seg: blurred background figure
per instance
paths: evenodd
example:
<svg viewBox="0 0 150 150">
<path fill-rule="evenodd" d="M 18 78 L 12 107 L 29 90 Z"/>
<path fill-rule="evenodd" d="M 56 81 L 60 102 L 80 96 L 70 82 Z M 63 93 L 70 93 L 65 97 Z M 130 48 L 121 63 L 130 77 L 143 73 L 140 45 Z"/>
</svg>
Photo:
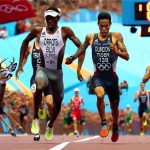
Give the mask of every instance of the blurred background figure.
<svg viewBox="0 0 150 150">
<path fill-rule="evenodd" d="M 25 97 L 22 97 L 19 108 L 19 111 L 20 115 L 19 113 L 20 117 L 20 125 L 24 128 L 22 129 L 26 130 L 26 125 L 29 119 L 28 113 L 29 115 L 29 109 L 25 99 L 23 98 Z"/>
<path fill-rule="evenodd" d="M 72 110 L 72 106 L 70 102 L 66 107 L 65 106 L 62 112 L 63 112 L 63 123 L 64 135 L 69 135 L 69 136 L 73 135 L 73 125 Z"/>
<path fill-rule="evenodd" d="M 133 124 L 132 115 L 132 111 L 129 104 L 128 105 L 127 103 L 125 112 L 126 116 L 126 121 L 125 119 L 126 127 L 126 134 L 132 134 L 132 122 Z"/>
<path fill-rule="evenodd" d="M 146 84 L 142 83 L 141 82 L 140 87 L 141 88 L 138 92 L 137 90 L 134 100 L 135 103 L 138 99 L 139 100 L 138 115 L 139 115 L 140 123 L 140 129 L 142 136 L 144 133 L 144 127 L 147 126 L 147 117 L 148 105 L 149 97 L 148 93 L 145 89 L 145 85 Z M 143 115 L 144 113 L 144 117 Z"/>
<path fill-rule="evenodd" d="M 128 82 L 125 80 L 121 82 L 120 85 L 121 90 L 122 89 L 126 89 L 128 92 Z"/>
<path fill-rule="evenodd" d="M 125 125 L 126 117 L 125 110 L 124 109 L 120 109 L 119 116 L 119 124 L 120 130 L 124 136 L 125 133 Z"/>
<path fill-rule="evenodd" d="M 79 134 L 78 130 L 78 126 L 81 118 L 81 107 L 84 105 L 83 98 L 79 96 L 79 90 L 80 89 L 76 88 L 74 90 L 74 95 L 71 99 L 72 109 L 73 107 L 72 114 L 74 126 L 74 134 L 77 135 Z"/>
</svg>

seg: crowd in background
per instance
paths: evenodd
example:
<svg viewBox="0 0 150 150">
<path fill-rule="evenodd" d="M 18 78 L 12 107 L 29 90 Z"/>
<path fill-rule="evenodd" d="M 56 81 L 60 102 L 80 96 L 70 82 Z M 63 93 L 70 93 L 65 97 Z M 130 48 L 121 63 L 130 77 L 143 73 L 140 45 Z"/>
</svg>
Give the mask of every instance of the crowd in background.
<svg viewBox="0 0 150 150">
<path fill-rule="evenodd" d="M 121 0 L 111 0 L 111 4 L 109 0 L 29 0 L 31 3 L 35 12 L 35 17 L 31 18 L 30 18 L 27 20 L 21 20 L 16 23 L 15 30 L 15 35 L 17 35 L 31 30 L 33 27 L 38 26 L 45 26 L 45 22 L 43 21 L 44 17 L 44 11 L 50 7 L 53 6 L 55 6 L 61 10 L 61 17 L 67 20 L 71 20 L 73 19 L 68 16 L 68 13 L 77 13 L 79 10 L 80 9 L 84 8 L 92 10 L 109 11 L 115 12 L 119 14 L 121 14 Z M 4 27 L 0 28 L 0 38 L 6 38 L 9 36 L 7 31 L 6 28 L 7 27 Z"/>
<path fill-rule="evenodd" d="M 20 123 L 27 133 L 31 134 L 30 128 L 33 117 L 33 104 L 32 97 L 25 95 L 20 91 L 12 91 L 6 90 L 5 96 L 4 97 L 5 107 L 5 111 L 9 112 L 13 117 L 17 121 Z M 126 105 L 126 109 L 121 109 L 120 112 L 119 121 L 120 133 L 125 134 L 137 134 L 141 135 L 148 134 L 150 133 L 150 114 L 149 112 L 146 116 L 144 113 L 145 120 L 143 122 L 144 131 L 140 131 L 140 121 L 138 115 L 131 110 L 130 105 Z M 100 123 L 100 119 L 97 113 L 92 112 L 88 112 L 86 109 L 82 108 L 81 111 L 81 117 L 79 121 L 78 122 L 78 128 L 79 134 L 94 134 L 98 133 L 99 129 L 98 127 Z M 61 129 L 60 130 L 56 130 L 56 134 L 58 134 L 73 135 L 74 131 L 74 127 L 72 112 L 73 107 L 72 106 L 70 102 L 69 101 L 68 105 L 62 105 L 61 112 L 56 123 L 57 129 Z M 39 111 L 39 117 L 42 123 L 41 124 L 42 128 L 41 133 L 42 133 L 46 132 L 44 131 L 46 124 L 46 123 L 49 118 L 47 110 L 47 106 L 42 101 Z M 106 114 L 109 127 L 109 132 L 111 135 L 113 121 L 109 112 Z M 2 133 L 1 129 L 0 132 Z"/>
<path fill-rule="evenodd" d="M 31 2 L 33 6 L 36 13 L 36 14 L 35 18 L 30 19 L 31 25 L 34 22 L 35 25 L 40 25 L 42 26 L 44 22 L 43 21 L 44 11 L 51 6 L 56 6 L 56 7 L 61 9 L 61 16 L 66 19 L 72 19 L 68 17 L 68 13 L 76 13 L 81 8 L 86 8 L 92 10 L 97 10 L 106 11 L 104 10 L 115 12 L 119 14 L 121 14 L 121 0 L 111 0 L 111 4 L 109 0 L 41 0 L 39 1 L 35 0 L 31 0 Z M 33 21 L 37 20 L 36 21 L 36 22 Z"/>
<path fill-rule="evenodd" d="M 23 21 L 18 21 L 16 25 L 16 29 L 15 35 L 31 30 L 33 27 L 38 26 L 44 26 L 45 22 L 43 21 L 44 17 L 44 11 L 50 7 L 53 6 L 55 6 L 61 10 L 61 17 L 67 20 L 71 20 L 73 19 L 68 16 L 68 13 L 77 13 L 79 9 L 84 8 L 86 8 L 92 10 L 99 10 L 104 11 L 106 10 L 115 12 L 120 14 L 121 12 L 121 0 L 112 0 L 111 5 L 110 2 L 107 0 L 69 0 L 38 0 L 40 1 L 34 0 L 30 0 L 34 9 L 36 15 L 35 16 L 35 17 L 29 19 L 29 21 L 21 20 Z"/>
</svg>

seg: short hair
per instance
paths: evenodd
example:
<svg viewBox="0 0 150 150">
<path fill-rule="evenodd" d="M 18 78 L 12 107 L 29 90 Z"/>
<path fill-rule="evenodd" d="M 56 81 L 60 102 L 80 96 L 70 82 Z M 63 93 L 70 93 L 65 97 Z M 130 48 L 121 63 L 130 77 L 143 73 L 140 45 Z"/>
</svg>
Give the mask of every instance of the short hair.
<svg viewBox="0 0 150 150">
<path fill-rule="evenodd" d="M 104 19 L 108 19 L 110 23 L 111 21 L 111 15 L 107 12 L 101 12 L 100 14 L 99 12 L 98 19 L 98 23 L 99 21 L 99 20 Z"/>
<path fill-rule="evenodd" d="M 51 10 L 55 11 L 59 13 L 60 13 L 59 9 L 55 7 L 50 7 L 45 11 Z"/>
</svg>

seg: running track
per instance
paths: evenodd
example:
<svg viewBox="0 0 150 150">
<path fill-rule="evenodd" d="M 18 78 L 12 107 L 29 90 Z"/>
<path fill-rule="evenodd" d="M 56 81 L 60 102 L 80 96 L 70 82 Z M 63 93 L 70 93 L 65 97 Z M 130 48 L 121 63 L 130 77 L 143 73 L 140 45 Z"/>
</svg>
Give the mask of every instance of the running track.
<svg viewBox="0 0 150 150">
<path fill-rule="evenodd" d="M 9 135 L 0 135 L 0 149 L 3 150 L 62 150 L 60 149 L 67 150 L 137 150 L 150 149 L 147 147 L 150 147 L 150 136 L 121 136 L 118 141 L 119 142 L 113 143 L 112 143 L 109 136 L 103 139 L 98 136 L 78 136 L 80 137 L 72 136 L 71 137 L 65 136 L 55 135 L 52 141 L 45 141 L 44 136 L 41 136 L 41 140 L 39 141 L 33 141 L 33 136 L 31 135 L 22 135 L 15 137 L 13 137 Z"/>
</svg>

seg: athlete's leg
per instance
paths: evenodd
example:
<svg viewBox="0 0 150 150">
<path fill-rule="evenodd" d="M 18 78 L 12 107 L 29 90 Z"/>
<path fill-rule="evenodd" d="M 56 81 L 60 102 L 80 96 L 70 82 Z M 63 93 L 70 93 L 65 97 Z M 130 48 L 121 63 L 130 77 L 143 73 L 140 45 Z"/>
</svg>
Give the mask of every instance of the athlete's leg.
<svg viewBox="0 0 150 150">
<path fill-rule="evenodd" d="M 97 97 L 97 106 L 99 114 L 101 121 L 101 126 L 100 133 L 99 133 L 101 137 L 106 137 L 108 134 L 108 130 L 107 123 L 105 115 L 105 108 L 104 101 L 105 91 L 104 86 L 105 88 L 104 81 L 99 78 L 99 76 L 93 76 L 92 80 L 94 91 Z"/>
<path fill-rule="evenodd" d="M 50 84 L 52 95 L 50 98 L 50 104 L 51 106 L 49 107 L 50 117 L 50 121 L 48 125 L 51 129 L 53 126 L 53 125 L 59 114 L 61 109 L 61 105 L 64 95 L 64 90 L 63 79 L 63 75 L 62 70 L 60 70 L 55 72 L 51 71 L 50 74 L 51 74 L 49 78 Z"/>
<path fill-rule="evenodd" d="M 43 68 L 39 68 L 36 73 L 35 81 L 36 83 L 36 89 L 41 91 L 45 90 L 43 89 L 46 88 L 48 85 L 49 81 L 47 76 L 43 70 L 41 69 Z"/>
<path fill-rule="evenodd" d="M 101 128 L 99 134 L 101 137 L 106 137 L 108 134 L 108 130 L 107 121 L 105 115 L 105 110 L 104 99 L 105 91 L 104 93 L 104 88 L 101 86 L 97 86 L 94 90 L 96 94 L 97 98 L 97 106 L 101 120 Z"/>
<path fill-rule="evenodd" d="M 37 136 L 38 134 L 39 136 L 40 131 L 39 122 L 38 118 L 39 120 L 38 112 L 42 99 L 42 90 L 37 89 L 37 87 L 35 81 L 35 77 L 34 74 L 31 78 L 30 85 L 31 83 L 31 89 L 33 97 L 33 103 L 34 101 L 33 110 L 34 116 L 31 127 L 31 132 L 36 135 L 35 136 L 34 138 L 38 139 L 40 138 L 36 138 Z M 37 81 L 39 76 L 40 75 L 37 75 Z"/>
<path fill-rule="evenodd" d="M 120 99 L 119 94 L 119 89 L 118 82 L 114 82 L 111 86 L 107 88 L 107 93 L 110 101 L 110 105 L 112 113 L 113 121 L 113 130 L 111 138 L 112 142 L 116 142 L 118 140 L 119 136 L 118 125 L 119 111 L 118 106 L 119 108 L 119 99 L 120 101 L 119 97 Z"/>
<path fill-rule="evenodd" d="M 39 68 L 36 73 L 35 80 L 36 86 L 36 90 L 34 96 L 34 105 L 35 103 L 34 107 L 35 115 L 34 113 L 34 118 L 38 118 L 38 110 L 42 100 L 42 93 L 46 87 L 47 87 L 49 82 L 47 76 L 44 71 Z"/>
<path fill-rule="evenodd" d="M 97 97 L 97 106 L 98 110 L 101 120 L 102 121 L 106 119 L 105 115 L 105 111 L 104 98 L 105 92 L 103 87 L 99 86 L 97 86 L 94 90 L 95 93 Z"/>
<path fill-rule="evenodd" d="M 59 114 L 61 109 L 61 105 L 63 98 L 63 97 L 60 93 L 59 95 L 59 91 L 55 90 L 54 91 L 56 92 L 53 92 L 53 96 L 52 96 L 49 98 L 50 100 L 49 110 L 50 114 L 50 121 L 48 126 L 51 128 L 53 127 L 53 125 Z"/>
<path fill-rule="evenodd" d="M 74 133 L 75 134 L 79 133 L 78 132 L 77 127 L 77 112 L 78 111 L 74 110 L 72 112 L 73 121 Z"/>
<path fill-rule="evenodd" d="M 108 87 L 107 89 L 107 93 L 110 101 L 110 105 L 112 113 L 113 120 L 114 124 L 118 124 L 119 112 L 119 108 L 118 110 L 120 98 L 119 89 L 118 82 L 117 81 L 115 82 Z"/>
<path fill-rule="evenodd" d="M 113 121 L 114 123 L 118 123 L 119 112 L 118 105 L 119 107 L 119 103 L 114 103 L 110 102 L 110 105 L 112 113 Z"/>
<path fill-rule="evenodd" d="M 61 109 L 61 104 L 63 97 L 59 97 L 59 92 L 58 94 L 57 92 L 57 90 L 55 91 L 57 94 L 56 95 L 53 93 L 53 96 L 51 95 L 46 96 L 46 101 L 48 105 L 48 108 L 50 116 L 50 122 L 49 120 L 47 124 L 45 136 L 46 140 L 51 140 L 53 137 L 53 127 L 54 123 L 58 116 Z M 53 98 L 54 97 L 56 98 Z"/>
<path fill-rule="evenodd" d="M 45 101 L 47 105 L 49 113 L 50 118 L 51 120 L 51 116 L 53 107 L 53 99 L 52 95 L 48 95 L 45 97 Z"/>
<path fill-rule="evenodd" d="M 34 107 L 34 119 L 39 119 L 38 112 L 42 99 L 42 91 L 36 90 L 34 94 L 33 93 Z"/>
</svg>

